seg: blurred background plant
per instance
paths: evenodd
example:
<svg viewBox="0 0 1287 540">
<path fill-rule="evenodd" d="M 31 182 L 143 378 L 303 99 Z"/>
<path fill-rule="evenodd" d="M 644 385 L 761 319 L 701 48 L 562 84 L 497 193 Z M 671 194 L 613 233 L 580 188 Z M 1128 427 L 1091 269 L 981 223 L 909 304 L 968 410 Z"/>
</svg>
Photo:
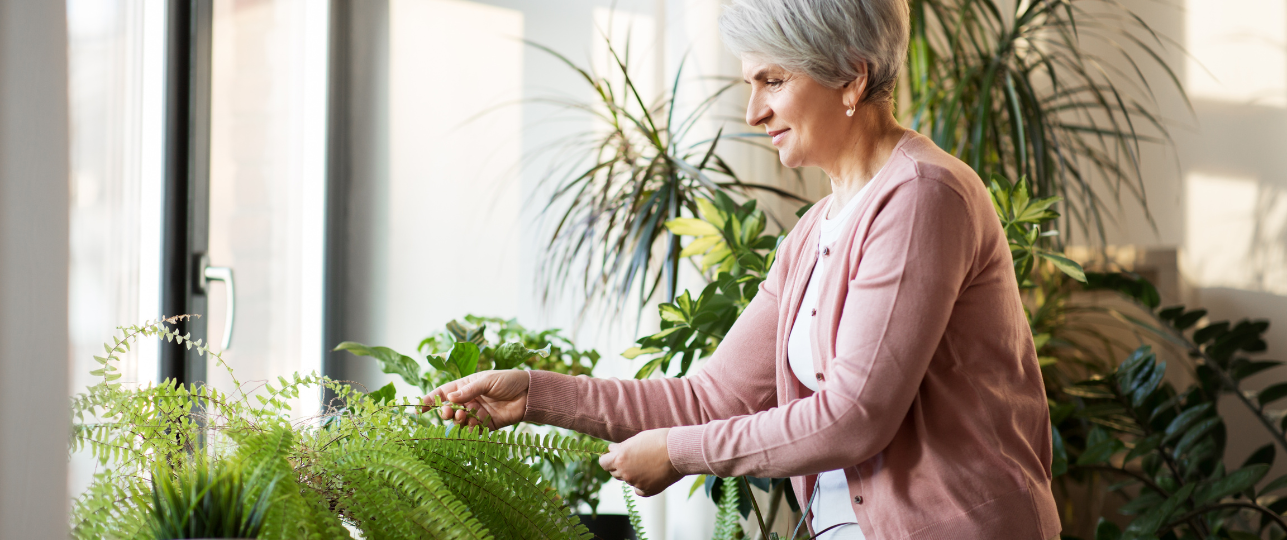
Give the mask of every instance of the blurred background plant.
<svg viewBox="0 0 1287 540">
<path fill-rule="evenodd" d="M 688 113 L 677 116 L 676 98 L 684 71 L 681 61 L 669 91 L 651 100 L 640 95 L 628 48 L 619 52 L 605 36 L 613 65 L 609 74 L 583 68 L 554 50 L 532 43 L 578 73 L 594 89 L 595 101 L 542 100 L 590 115 L 595 121 L 593 128 L 569 137 L 551 149 L 565 166 L 551 168 L 544 181 L 552 184 L 552 193 L 543 213 L 557 220 L 545 250 L 545 261 L 538 277 L 545 302 L 561 293 L 579 292 L 582 312 L 596 301 L 619 311 L 631 297 L 637 299 L 640 310 L 661 290 L 663 299 L 670 302 L 679 294 L 678 269 L 682 257 L 678 237 L 665 226 L 668 221 L 698 213 L 697 200 L 714 198 L 718 192 L 746 197 L 764 193 L 795 200 L 804 200 L 776 186 L 742 181 L 717 150 L 725 139 L 722 128 L 710 139 L 691 141 L 692 131 L 723 95 L 741 81 L 729 82 L 704 99 Z"/>
<path fill-rule="evenodd" d="M 1157 91 L 1176 92 L 1188 103 L 1181 83 L 1162 55 L 1169 42 L 1124 4 L 1111 0 L 1039 0 L 1016 2 L 993 0 L 910 0 L 912 28 L 906 85 L 910 100 L 901 107 L 909 127 L 928 135 L 938 146 L 960 158 L 985 177 L 1029 178 L 1035 197 L 1061 196 L 1067 205 L 1060 228 L 1085 234 L 1083 241 L 1104 241 L 1104 225 L 1126 194 L 1149 215 L 1141 173 L 1140 142 L 1170 142 L 1166 120 L 1158 112 Z M 1115 69 L 1116 61 L 1092 51 L 1107 49 L 1132 69 Z M 1144 74 L 1151 67 L 1166 74 L 1161 85 Z"/>
</svg>

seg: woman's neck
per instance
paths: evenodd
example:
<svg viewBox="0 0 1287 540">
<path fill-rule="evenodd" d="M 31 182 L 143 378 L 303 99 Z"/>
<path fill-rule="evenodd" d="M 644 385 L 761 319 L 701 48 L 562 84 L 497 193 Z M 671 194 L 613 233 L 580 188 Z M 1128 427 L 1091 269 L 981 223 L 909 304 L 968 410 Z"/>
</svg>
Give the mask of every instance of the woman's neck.
<svg viewBox="0 0 1287 540">
<path fill-rule="evenodd" d="M 899 140 L 907 130 L 898 124 L 892 113 L 892 107 L 887 104 L 859 106 L 852 120 L 849 141 L 831 167 L 822 167 L 831 180 L 833 199 L 826 217 L 833 218 L 881 169 L 888 161 Z"/>
</svg>

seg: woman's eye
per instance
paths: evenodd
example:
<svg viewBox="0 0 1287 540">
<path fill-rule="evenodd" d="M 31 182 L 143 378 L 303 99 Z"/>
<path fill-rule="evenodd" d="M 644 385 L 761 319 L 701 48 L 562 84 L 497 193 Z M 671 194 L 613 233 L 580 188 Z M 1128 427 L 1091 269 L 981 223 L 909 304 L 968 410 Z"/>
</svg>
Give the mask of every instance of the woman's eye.
<svg viewBox="0 0 1287 540">
<path fill-rule="evenodd" d="M 775 88 L 780 86 L 783 82 L 784 81 L 779 80 L 771 79 L 766 81 L 767 86 Z"/>
</svg>

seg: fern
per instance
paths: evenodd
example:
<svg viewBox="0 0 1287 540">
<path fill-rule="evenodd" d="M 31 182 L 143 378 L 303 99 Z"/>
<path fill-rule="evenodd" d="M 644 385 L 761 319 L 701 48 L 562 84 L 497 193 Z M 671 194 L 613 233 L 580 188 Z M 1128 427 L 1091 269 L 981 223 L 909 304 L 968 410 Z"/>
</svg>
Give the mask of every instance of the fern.
<svg viewBox="0 0 1287 540">
<path fill-rule="evenodd" d="M 735 540 L 743 537 L 743 533 L 739 519 L 739 493 L 738 478 L 721 478 L 722 490 L 717 510 L 713 540 Z"/>
<path fill-rule="evenodd" d="M 627 508 L 627 514 L 632 527 L 638 540 L 646 540 L 644 533 L 644 529 L 642 525 L 642 520 L 635 506 L 632 489 L 628 484 L 621 483 L 624 500 Z"/>
<path fill-rule="evenodd" d="M 316 375 L 284 377 L 273 383 L 251 386 L 235 380 L 232 392 L 166 381 L 152 386 L 120 383 L 119 357 L 141 339 L 155 337 L 184 345 L 212 358 L 211 364 L 228 369 L 216 353 L 170 328 L 174 318 L 126 328 L 106 346 L 95 374 L 103 379 L 72 399 L 73 428 L 71 449 L 90 453 L 104 469 L 73 505 L 71 531 L 74 538 L 150 539 L 152 505 L 150 472 L 158 468 L 178 470 L 200 460 L 239 466 L 278 479 L 259 537 L 269 539 L 326 539 L 348 537 L 347 523 L 369 539 L 440 538 L 450 539 L 589 538 L 589 534 L 551 484 L 533 467 L 533 463 L 593 459 L 607 450 L 604 442 L 557 436 L 434 425 L 427 415 L 412 414 L 415 404 L 386 395 L 370 396 Z M 346 406 L 292 421 L 288 401 L 322 386 Z M 248 495 L 252 500 L 262 493 L 252 486 Z"/>
</svg>

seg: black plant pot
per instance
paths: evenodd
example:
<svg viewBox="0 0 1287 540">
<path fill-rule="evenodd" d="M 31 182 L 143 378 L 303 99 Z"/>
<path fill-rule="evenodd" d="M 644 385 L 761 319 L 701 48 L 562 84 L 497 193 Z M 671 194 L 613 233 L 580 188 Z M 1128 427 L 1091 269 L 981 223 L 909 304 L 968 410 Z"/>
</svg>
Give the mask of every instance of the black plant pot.
<svg viewBox="0 0 1287 540">
<path fill-rule="evenodd" d="M 588 514 L 579 514 L 581 521 L 589 530 L 596 540 L 638 540 L 627 515 L 600 514 L 596 518 Z"/>
</svg>

